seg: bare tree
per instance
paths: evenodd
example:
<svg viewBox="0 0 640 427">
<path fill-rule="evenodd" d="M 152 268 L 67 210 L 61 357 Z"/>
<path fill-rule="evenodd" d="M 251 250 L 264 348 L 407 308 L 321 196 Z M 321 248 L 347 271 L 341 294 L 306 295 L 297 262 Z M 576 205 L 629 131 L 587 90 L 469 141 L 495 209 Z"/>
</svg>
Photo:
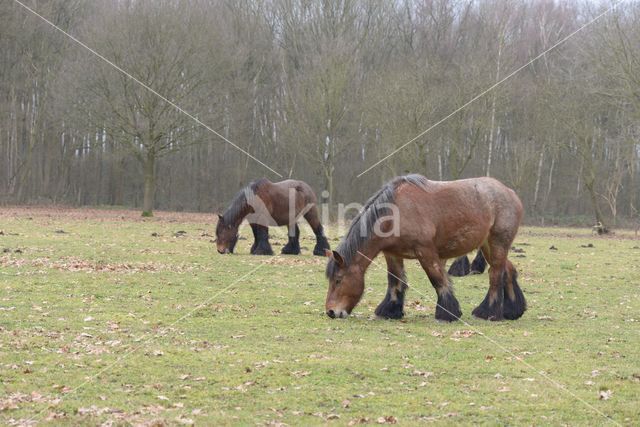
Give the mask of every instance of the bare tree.
<svg viewBox="0 0 640 427">
<path fill-rule="evenodd" d="M 90 128 L 101 136 L 92 145 L 98 146 L 110 142 L 116 143 L 134 157 L 143 168 L 143 215 L 151 217 L 154 206 L 157 160 L 161 157 L 187 147 L 203 138 L 203 134 L 192 118 L 175 107 L 196 112 L 206 98 L 210 87 L 205 76 L 206 66 L 206 43 L 216 43 L 216 38 L 206 39 L 211 35 L 198 9 L 182 8 L 178 2 L 164 1 L 160 2 L 138 2 L 101 5 L 91 21 L 87 22 L 83 37 L 96 51 L 125 71 L 120 71 L 82 50 L 76 52 L 75 59 L 67 73 L 64 88 L 72 93 L 71 106 L 76 113 L 81 112 Z"/>
</svg>

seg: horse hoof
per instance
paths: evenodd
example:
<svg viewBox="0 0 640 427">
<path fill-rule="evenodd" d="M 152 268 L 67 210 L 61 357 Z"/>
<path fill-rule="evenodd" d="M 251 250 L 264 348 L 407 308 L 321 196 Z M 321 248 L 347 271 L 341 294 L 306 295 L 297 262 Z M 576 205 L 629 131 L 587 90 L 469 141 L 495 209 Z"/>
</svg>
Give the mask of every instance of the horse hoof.
<svg viewBox="0 0 640 427">
<path fill-rule="evenodd" d="M 287 247 L 286 246 L 282 249 L 281 254 L 288 255 L 299 255 L 300 253 L 300 248 L 296 248 L 298 249 Z"/>
<path fill-rule="evenodd" d="M 266 256 L 274 255 L 272 250 L 268 250 L 259 249 L 254 251 L 250 254 L 255 255 L 268 255 Z"/>
<path fill-rule="evenodd" d="M 396 302 L 385 300 L 376 308 L 375 313 L 378 318 L 383 319 L 400 319 L 404 317 L 403 304 Z"/>
<path fill-rule="evenodd" d="M 501 315 L 487 311 L 480 306 L 473 310 L 472 315 L 475 317 L 483 320 L 498 321 L 504 320 L 504 317 Z"/>
<path fill-rule="evenodd" d="M 383 320 L 398 320 L 403 318 L 405 313 L 401 310 L 397 311 L 392 311 L 381 313 L 377 312 L 375 313 L 377 318 Z"/>
<path fill-rule="evenodd" d="M 435 319 L 449 322 L 458 320 L 462 315 L 459 305 L 459 303 L 455 297 L 452 293 L 446 293 L 439 295 L 436 307 Z"/>
<path fill-rule="evenodd" d="M 446 311 L 437 306 L 436 309 L 435 319 L 439 321 L 450 322 L 456 321 L 460 319 L 463 313 L 459 310 L 455 312 L 451 311 Z"/>
<path fill-rule="evenodd" d="M 510 320 L 515 320 L 519 318 L 523 315 L 527 308 L 526 300 L 524 295 L 517 281 L 517 273 L 513 273 L 512 282 L 513 300 L 505 294 L 503 306 L 503 310 L 504 318 Z"/>
<path fill-rule="evenodd" d="M 313 253 L 314 254 L 312 255 L 325 257 L 326 255 L 326 250 L 330 250 L 330 247 L 328 246 L 320 246 L 316 245 L 314 248 Z"/>
</svg>

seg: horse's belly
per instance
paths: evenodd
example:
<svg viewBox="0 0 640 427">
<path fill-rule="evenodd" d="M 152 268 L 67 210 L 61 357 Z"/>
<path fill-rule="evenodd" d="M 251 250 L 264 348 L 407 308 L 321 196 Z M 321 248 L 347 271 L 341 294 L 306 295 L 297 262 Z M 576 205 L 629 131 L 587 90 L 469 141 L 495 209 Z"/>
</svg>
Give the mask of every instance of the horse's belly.
<svg viewBox="0 0 640 427">
<path fill-rule="evenodd" d="M 446 236 L 443 236 L 441 241 L 437 245 L 440 258 L 447 259 L 460 256 L 468 253 L 476 249 L 482 245 L 488 236 L 489 230 L 484 227 L 465 225 L 456 232 Z"/>
</svg>

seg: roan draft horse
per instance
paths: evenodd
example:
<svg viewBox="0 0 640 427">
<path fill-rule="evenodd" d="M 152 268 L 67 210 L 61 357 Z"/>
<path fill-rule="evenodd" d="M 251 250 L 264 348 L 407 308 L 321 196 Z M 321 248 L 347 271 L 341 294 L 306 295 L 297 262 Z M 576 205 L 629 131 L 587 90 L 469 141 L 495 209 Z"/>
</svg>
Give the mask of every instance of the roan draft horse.
<svg viewBox="0 0 640 427">
<path fill-rule="evenodd" d="M 325 306 L 327 315 L 332 318 L 346 318 L 359 301 L 363 293 L 365 272 L 375 257 L 382 251 L 386 260 L 388 273 L 388 288 L 385 298 L 374 311 L 379 317 L 397 319 L 404 316 L 403 305 L 407 286 L 403 259 L 417 259 L 427 275 L 437 294 L 436 320 L 451 321 L 459 319 L 462 313 L 445 270 L 445 260 L 463 255 L 479 247 L 489 265 L 490 288 L 484 300 L 472 313 L 477 317 L 490 320 L 513 319 L 520 318 L 526 309 L 525 298 L 517 282 L 517 271 L 507 257 L 523 215 L 522 203 L 514 191 L 493 178 L 477 178 L 447 182 L 431 181 L 420 175 L 409 175 L 393 179 L 369 199 L 361 213 L 354 219 L 346 236 L 335 251 L 326 251 L 330 259 L 326 269 L 329 285 Z"/>
<path fill-rule="evenodd" d="M 238 228 L 246 217 L 252 229 L 255 239 L 250 252 L 254 255 L 273 255 L 273 251 L 269 242 L 268 226 L 288 226 L 288 243 L 282 248 L 282 254 L 300 254 L 299 238 L 300 232 L 297 222 L 300 216 L 304 217 L 311 227 L 316 237 L 317 242 L 313 251 L 314 255 L 325 256 L 325 250 L 330 248 L 321 223 L 317 206 L 317 198 L 311 187 L 306 182 L 295 180 L 287 180 L 274 183 L 265 178 L 252 182 L 236 194 L 229 208 L 219 218 L 216 230 L 216 242 L 218 252 L 222 254 L 233 252 L 238 239 Z"/>
</svg>

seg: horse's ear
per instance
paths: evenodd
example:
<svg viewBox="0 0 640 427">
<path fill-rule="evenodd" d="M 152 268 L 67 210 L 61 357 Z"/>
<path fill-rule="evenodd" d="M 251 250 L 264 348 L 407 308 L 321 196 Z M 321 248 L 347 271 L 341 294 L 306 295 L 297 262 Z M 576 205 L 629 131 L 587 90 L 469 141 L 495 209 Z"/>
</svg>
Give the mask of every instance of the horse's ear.
<svg viewBox="0 0 640 427">
<path fill-rule="evenodd" d="M 334 259 L 334 260 L 339 267 L 343 267 L 345 264 L 343 257 L 336 251 L 334 250 L 331 255 L 332 255 L 331 258 Z"/>
<path fill-rule="evenodd" d="M 218 213 L 217 215 L 219 220 L 221 221 L 223 219 L 223 215 L 222 215 Z"/>
</svg>

